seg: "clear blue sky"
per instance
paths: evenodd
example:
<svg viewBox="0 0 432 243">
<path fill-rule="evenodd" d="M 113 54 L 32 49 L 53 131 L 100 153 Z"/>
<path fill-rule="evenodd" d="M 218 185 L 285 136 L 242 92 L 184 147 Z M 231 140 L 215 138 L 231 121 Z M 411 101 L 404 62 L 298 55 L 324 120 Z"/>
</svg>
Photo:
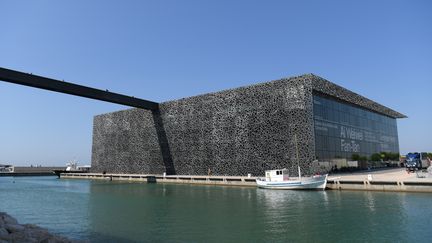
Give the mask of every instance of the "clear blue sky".
<svg viewBox="0 0 432 243">
<path fill-rule="evenodd" d="M 127 94 L 158 102 L 307 73 L 314 73 L 409 116 L 398 121 L 401 154 L 411 151 L 432 151 L 432 1 L 224 1 L 42 1 L 0 1 L 0 66 Z M 126 108 L 122 106 L 0 82 L 0 162 L 22 164 L 62 165 L 73 157 L 83 164 L 91 163 L 92 116 Z"/>
</svg>

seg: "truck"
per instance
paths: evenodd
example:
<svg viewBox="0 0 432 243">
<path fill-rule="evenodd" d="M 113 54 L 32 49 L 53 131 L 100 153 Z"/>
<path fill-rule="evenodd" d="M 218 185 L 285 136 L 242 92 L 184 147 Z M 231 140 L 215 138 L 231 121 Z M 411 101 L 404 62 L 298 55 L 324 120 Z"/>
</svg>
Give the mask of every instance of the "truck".
<svg viewBox="0 0 432 243">
<path fill-rule="evenodd" d="M 411 171 L 420 170 L 423 168 L 426 168 L 431 165 L 427 156 L 427 153 L 421 152 L 411 152 L 413 153 L 408 153 L 405 157 L 405 166 L 407 170 Z"/>
</svg>

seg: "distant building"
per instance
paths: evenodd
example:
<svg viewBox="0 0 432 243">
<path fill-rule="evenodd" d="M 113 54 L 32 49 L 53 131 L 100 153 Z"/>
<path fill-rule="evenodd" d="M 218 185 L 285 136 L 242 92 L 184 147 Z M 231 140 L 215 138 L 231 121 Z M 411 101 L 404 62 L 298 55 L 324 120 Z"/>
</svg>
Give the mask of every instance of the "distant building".
<svg viewBox="0 0 432 243">
<path fill-rule="evenodd" d="M 350 159 L 353 154 L 365 156 L 380 152 L 399 152 L 396 118 L 406 118 L 406 116 L 315 75 L 310 74 L 279 80 L 161 103 L 159 112 L 136 109 L 130 109 L 96 116 L 94 120 L 93 135 L 92 170 L 96 172 L 158 174 L 165 172 L 171 174 L 206 175 L 209 170 L 215 175 L 262 175 L 266 169 L 287 168 L 295 172 L 297 166 L 296 151 L 296 136 L 300 165 L 305 172 L 311 172 L 311 165 L 313 160 L 324 161 L 340 158 Z"/>
</svg>

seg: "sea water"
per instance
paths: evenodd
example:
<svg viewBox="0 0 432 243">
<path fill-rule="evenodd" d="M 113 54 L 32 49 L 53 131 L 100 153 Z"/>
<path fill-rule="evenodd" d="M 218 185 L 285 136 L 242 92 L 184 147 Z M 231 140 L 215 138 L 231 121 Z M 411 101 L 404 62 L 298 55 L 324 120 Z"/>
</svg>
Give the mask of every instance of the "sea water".
<svg viewBox="0 0 432 243">
<path fill-rule="evenodd" d="M 431 237 L 430 233 L 432 218 L 432 194 L 422 193 L 373 192 L 351 191 L 292 191 L 259 189 L 251 187 L 206 186 L 177 184 L 155 184 L 73 179 L 58 179 L 54 177 L 0 177 L 0 211 L 4 211 L 16 218 L 23 224 L 27 223 L 36 224 L 52 232 L 74 239 L 96 242 L 341 242 L 430 242 Z"/>
</svg>

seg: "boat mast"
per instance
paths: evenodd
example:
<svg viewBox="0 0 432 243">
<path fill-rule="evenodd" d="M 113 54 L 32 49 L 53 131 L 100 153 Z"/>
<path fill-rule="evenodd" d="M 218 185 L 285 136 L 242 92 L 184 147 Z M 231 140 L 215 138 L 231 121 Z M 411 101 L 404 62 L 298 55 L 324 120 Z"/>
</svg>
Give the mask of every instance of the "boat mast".
<svg viewBox="0 0 432 243">
<path fill-rule="evenodd" d="M 300 179 L 301 181 L 301 172 L 300 168 L 299 155 L 298 151 L 297 138 L 296 134 L 294 134 L 295 145 L 296 151 L 296 155 L 298 166 L 299 181 Z"/>
</svg>

